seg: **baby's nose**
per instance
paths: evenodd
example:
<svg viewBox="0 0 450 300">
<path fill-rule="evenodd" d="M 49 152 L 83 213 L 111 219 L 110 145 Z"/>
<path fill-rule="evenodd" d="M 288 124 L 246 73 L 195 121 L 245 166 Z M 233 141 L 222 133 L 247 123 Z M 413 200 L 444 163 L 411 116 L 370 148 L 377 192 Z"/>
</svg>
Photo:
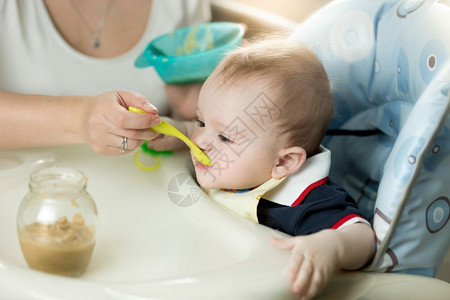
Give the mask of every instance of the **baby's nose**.
<svg viewBox="0 0 450 300">
<path fill-rule="evenodd" d="M 194 131 L 194 133 L 192 137 L 192 141 L 203 151 L 208 151 L 211 147 L 211 138 L 204 132 L 201 133 L 199 132 Z"/>
</svg>

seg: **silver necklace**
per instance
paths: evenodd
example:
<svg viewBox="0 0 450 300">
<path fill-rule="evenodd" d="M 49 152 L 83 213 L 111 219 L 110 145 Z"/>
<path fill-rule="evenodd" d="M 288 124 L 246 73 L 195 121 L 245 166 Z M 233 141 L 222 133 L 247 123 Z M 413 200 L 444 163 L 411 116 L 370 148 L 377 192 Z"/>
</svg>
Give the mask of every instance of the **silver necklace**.
<svg viewBox="0 0 450 300">
<path fill-rule="evenodd" d="M 73 0 L 69 0 L 69 2 L 73 9 L 75 11 L 83 26 L 89 33 L 91 36 L 93 40 L 92 47 L 95 48 L 99 48 L 100 44 L 100 34 L 105 24 L 114 0 L 109 0 L 102 17 L 100 19 L 96 30 L 93 30 L 90 26 L 86 19 L 83 15 L 79 9 L 75 4 Z"/>
</svg>

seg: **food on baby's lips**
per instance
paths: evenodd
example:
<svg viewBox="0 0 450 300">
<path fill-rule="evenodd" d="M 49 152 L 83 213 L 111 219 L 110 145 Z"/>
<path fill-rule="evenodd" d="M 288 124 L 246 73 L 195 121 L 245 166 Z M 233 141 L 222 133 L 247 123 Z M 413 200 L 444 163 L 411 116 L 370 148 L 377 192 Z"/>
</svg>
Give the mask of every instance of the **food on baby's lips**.
<svg viewBox="0 0 450 300">
<path fill-rule="evenodd" d="M 66 217 L 62 217 L 54 223 L 49 225 L 37 222 L 34 222 L 22 228 L 19 233 L 19 239 L 22 250 L 27 263 L 30 268 L 56 274 L 70 276 L 77 276 L 82 274 L 88 266 L 95 244 L 95 225 L 86 226 L 82 214 L 78 213 L 73 216 L 72 223 Z"/>
</svg>

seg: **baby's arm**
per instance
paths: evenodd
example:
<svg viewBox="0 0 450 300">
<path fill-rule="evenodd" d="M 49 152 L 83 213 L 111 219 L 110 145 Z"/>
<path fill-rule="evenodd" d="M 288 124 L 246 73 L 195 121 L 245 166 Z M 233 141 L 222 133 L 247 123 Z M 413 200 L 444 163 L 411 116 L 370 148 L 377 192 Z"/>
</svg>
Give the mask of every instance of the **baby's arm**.
<svg viewBox="0 0 450 300">
<path fill-rule="evenodd" d="M 300 299 L 310 299 L 323 289 L 334 270 L 338 269 L 349 270 L 354 270 L 362 267 L 368 263 L 373 257 L 375 250 L 375 236 L 371 227 L 363 223 L 356 223 L 338 230 L 326 229 L 310 235 L 299 236 L 282 239 L 271 238 L 272 245 L 280 249 L 289 250 L 291 254 L 288 266 L 288 275 L 293 283 L 292 287 L 292 291 L 299 294 Z"/>
</svg>

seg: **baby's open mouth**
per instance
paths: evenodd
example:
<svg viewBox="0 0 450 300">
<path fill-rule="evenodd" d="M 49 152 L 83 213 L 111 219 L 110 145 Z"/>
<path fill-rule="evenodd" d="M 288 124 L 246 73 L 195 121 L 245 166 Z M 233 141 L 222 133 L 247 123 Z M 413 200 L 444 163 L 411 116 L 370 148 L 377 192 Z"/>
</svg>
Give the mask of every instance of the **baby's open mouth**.
<svg viewBox="0 0 450 300">
<path fill-rule="evenodd" d="M 191 154 L 191 158 L 194 164 L 196 170 L 202 171 L 206 171 L 210 169 L 213 166 L 209 165 L 205 165 L 198 161 L 192 153 Z"/>
</svg>

